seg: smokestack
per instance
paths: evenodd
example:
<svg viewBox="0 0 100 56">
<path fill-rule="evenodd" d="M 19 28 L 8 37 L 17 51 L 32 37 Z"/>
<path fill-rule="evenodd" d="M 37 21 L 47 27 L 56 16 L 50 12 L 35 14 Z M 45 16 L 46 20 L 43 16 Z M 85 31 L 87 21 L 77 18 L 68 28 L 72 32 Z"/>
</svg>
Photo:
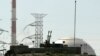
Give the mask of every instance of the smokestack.
<svg viewBox="0 0 100 56">
<path fill-rule="evenodd" d="M 11 40 L 12 46 L 16 45 L 16 0 L 12 0 L 12 22 L 11 35 Z"/>
</svg>

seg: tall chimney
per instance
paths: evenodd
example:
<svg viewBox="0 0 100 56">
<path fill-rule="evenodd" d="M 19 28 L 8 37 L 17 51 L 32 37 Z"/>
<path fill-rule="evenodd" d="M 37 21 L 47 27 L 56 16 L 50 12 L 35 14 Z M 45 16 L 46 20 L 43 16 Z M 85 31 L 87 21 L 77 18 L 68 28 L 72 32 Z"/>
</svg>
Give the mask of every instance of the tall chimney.
<svg viewBox="0 0 100 56">
<path fill-rule="evenodd" d="M 15 46 L 16 44 L 16 0 L 12 0 L 12 22 L 11 35 L 11 40 L 12 46 Z"/>
</svg>

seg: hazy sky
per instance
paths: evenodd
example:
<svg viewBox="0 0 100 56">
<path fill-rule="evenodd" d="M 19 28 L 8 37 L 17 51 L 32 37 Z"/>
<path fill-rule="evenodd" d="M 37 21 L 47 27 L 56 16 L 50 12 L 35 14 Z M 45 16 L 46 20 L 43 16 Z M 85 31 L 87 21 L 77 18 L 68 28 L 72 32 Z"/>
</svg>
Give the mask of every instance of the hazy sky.
<svg viewBox="0 0 100 56">
<path fill-rule="evenodd" d="M 25 37 L 29 35 L 34 34 L 35 31 L 31 29 L 34 29 L 34 27 L 29 27 L 25 30 L 23 30 L 25 26 L 29 24 L 30 23 L 34 22 L 35 18 L 30 14 L 33 13 L 40 13 L 49 14 L 45 17 L 44 18 L 44 28 L 43 26 L 44 30 L 43 32 L 44 34 L 44 39 L 46 39 L 48 30 L 52 30 L 53 31 L 52 36 L 52 41 L 54 41 L 62 37 L 71 36 L 72 38 L 73 34 L 73 27 L 74 23 L 73 25 L 74 19 L 74 0 L 17 0 L 17 37 L 18 41 L 20 41 Z M 100 55 L 100 25 L 99 26 L 100 22 L 100 0 L 77 0 L 77 22 L 76 37 L 80 38 L 84 40 L 92 46 L 95 50 L 98 56 L 99 55 Z M 11 34 L 10 35 L 11 21 L 11 0 L 0 0 L 0 20 L 1 18 L 0 25 L 1 25 L 0 28 L 4 29 L 9 31 L 9 33 L 4 33 L 0 36 L 0 40 L 5 40 L 3 41 L 9 42 L 11 38 L 10 36 Z M 30 32 L 31 30 L 31 34 Z"/>
</svg>

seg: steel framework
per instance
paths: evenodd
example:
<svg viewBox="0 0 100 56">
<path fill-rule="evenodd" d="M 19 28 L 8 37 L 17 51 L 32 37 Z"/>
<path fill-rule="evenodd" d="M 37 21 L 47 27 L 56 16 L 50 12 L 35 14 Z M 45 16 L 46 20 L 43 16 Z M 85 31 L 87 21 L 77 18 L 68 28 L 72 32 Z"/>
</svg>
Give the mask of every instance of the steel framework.
<svg viewBox="0 0 100 56">
<path fill-rule="evenodd" d="M 33 25 L 34 27 L 35 25 L 35 41 L 34 44 L 35 42 L 35 47 L 38 48 L 40 47 L 40 43 L 43 43 L 43 19 L 47 14 L 34 13 L 31 14 L 35 17 L 35 21 Z"/>
</svg>

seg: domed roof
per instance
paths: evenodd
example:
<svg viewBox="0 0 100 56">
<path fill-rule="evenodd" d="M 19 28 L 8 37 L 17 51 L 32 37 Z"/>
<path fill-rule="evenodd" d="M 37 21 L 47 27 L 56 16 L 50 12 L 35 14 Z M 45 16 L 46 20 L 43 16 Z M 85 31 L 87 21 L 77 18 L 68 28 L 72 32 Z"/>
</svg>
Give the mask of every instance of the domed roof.
<svg viewBox="0 0 100 56">
<path fill-rule="evenodd" d="M 84 41 L 82 39 L 76 38 L 75 39 L 75 46 L 77 47 L 81 47 L 82 55 L 85 51 L 86 52 L 90 55 L 95 55 L 95 53 L 92 47 Z M 60 44 L 68 45 L 68 47 L 74 47 L 74 38 L 70 37 L 65 37 L 67 38 L 61 38 L 58 40 L 54 42 Z"/>
</svg>

